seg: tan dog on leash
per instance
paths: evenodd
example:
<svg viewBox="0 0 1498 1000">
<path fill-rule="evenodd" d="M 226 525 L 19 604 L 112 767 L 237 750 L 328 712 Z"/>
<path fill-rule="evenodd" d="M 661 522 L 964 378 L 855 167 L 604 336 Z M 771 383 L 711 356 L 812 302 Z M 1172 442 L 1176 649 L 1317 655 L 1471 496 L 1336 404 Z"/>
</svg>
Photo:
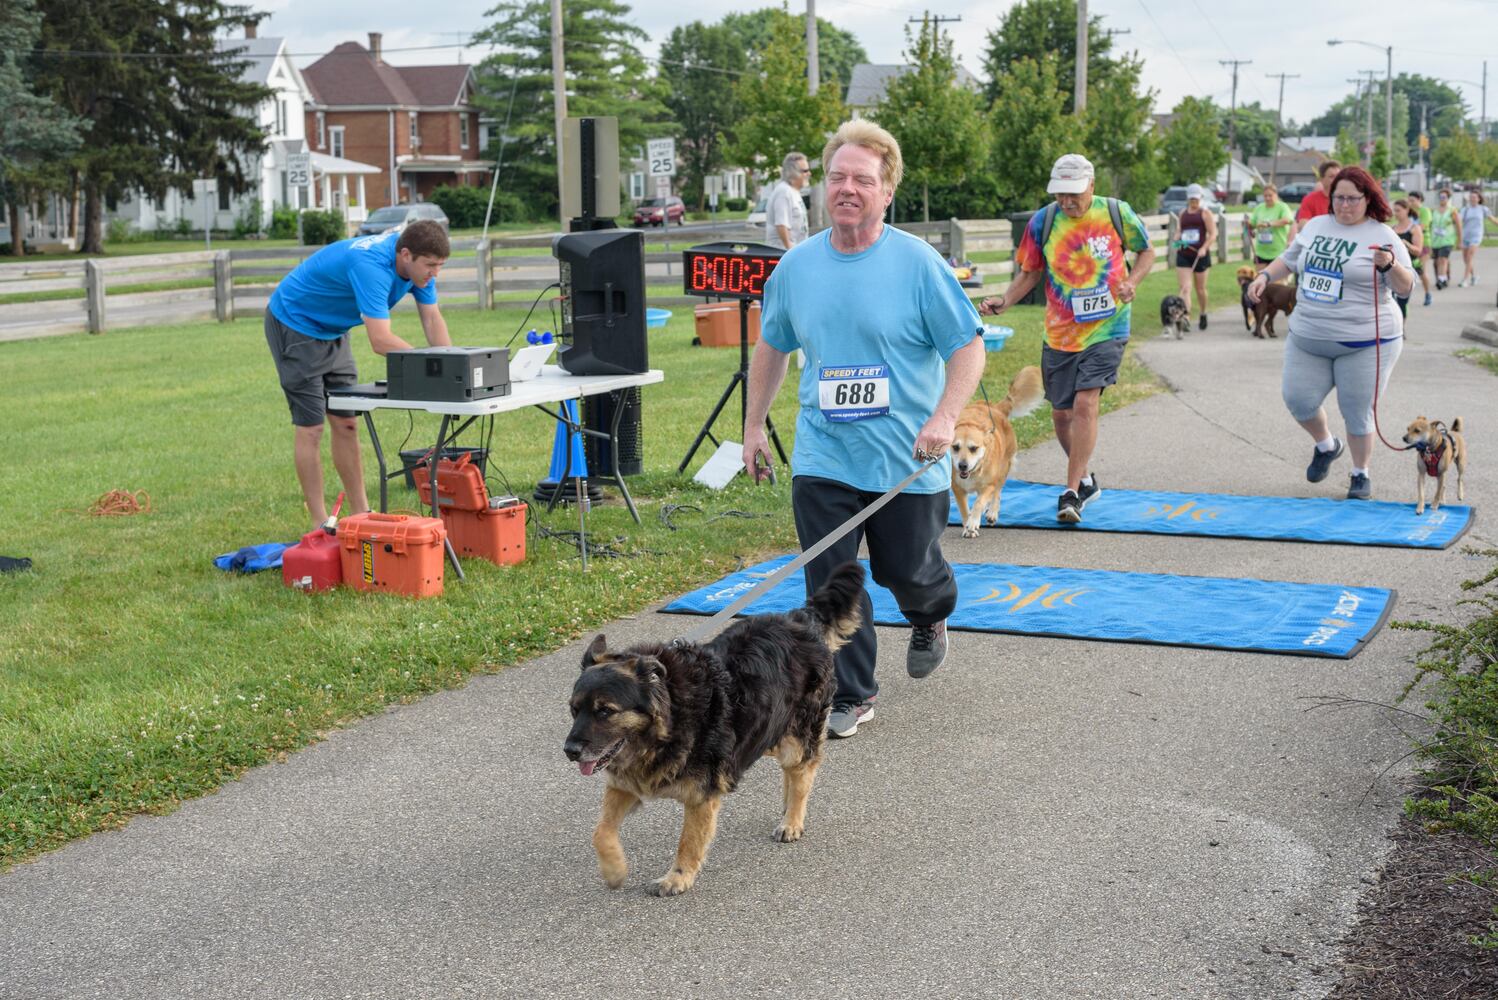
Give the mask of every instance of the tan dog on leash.
<svg viewBox="0 0 1498 1000">
<path fill-rule="evenodd" d="M 1436 511 L 1443 503 L 1446 475 L 1453 464 L 1457 470 L 1457 500 L 1464 500 L 1464 475 L 1467 462 L 1467 453 L 1460 416 L 1452 420 L 1449 430 L 1443 422 L 1419 416 L 1409 424 L 1403 440 L 1417 451 L 1417 516 L 1425 511 L 1425 488 L 1427 478 L 1435 478 L 1436 487 L 1431 509 Z"/>
<path fill-rule="evenodd" d="M 989 524 L 997 524 L 1003 484 L 1008 477 L 1017 449 L 1017 442 L 1010 420 L 1031 412 L 1045 396 L 1039 367 L 1031 365 L 1021 369 L 1010 384 L 1006 397 L 998 403 L 974 402 L 964 408 L 955 426 L 952 447 L 952 490 L 963 518 L 963 538 L 977 538 L 981 519 L 986 513 Z M 976 502 L 970 502 L 969 493 L 976 494 Z"/>
</svg>

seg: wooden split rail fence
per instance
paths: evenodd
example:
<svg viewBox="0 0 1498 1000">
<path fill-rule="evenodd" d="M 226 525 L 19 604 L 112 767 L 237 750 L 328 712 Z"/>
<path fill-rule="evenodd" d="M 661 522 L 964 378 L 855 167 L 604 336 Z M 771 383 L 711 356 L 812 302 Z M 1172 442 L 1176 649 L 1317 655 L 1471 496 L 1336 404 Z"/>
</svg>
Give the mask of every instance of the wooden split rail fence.
<svg viewBox="0 0 1498 1000">
<path fill-rule="evenodd" d="M 211 319 L 226 323 L 239 316 L 262 315 L 278 280 L 319 247 L 237 248 L 225 250 L 56 261 L 39 258 L 0 265 L 0 341 L 78 332 L 104 333 L 107 329 Z M 439 278 L 443 308 L 491 309 L 506 305 L 524 305 L 557 280 L 556 262 L 550 253 L 551 234 L 483 241 L 471 238 L 453 240 L 454 253 Z M 900 225 L 950 257 L 1001 254 L 1006 259 L 978 264 L 983 293 L 999 290 L 1012 275 L 1013 227 L 1008 220 L 954 220 Z M 742 225 L 706 232 L 648 231 L 645 266 L 652 305 L 685 305 L 696 301 L 679 293 L 681 250 L 693 245 L 723 240 L 752 241 L 759 237 L 759 228 Z M 1169 246 L 1176 234 L 1175 216 L 1158 215 L 1143 217 L 1159 253 L 1155 270 L 1173 267 Z M 1245 254 L 1220 217 L 1217 261 L 1243 259 Z M 396 308 L 412 308 L 409 298 Z"/>
</svg>

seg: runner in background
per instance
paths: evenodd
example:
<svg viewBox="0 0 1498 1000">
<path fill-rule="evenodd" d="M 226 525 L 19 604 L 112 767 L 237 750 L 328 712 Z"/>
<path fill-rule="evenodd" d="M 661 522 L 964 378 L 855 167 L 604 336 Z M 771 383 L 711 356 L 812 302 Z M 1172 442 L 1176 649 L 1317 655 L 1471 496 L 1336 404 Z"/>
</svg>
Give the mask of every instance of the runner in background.
<svg viewBox="0 0 1498 1000">
<path fill-rule="evenodd" d="M 1438 204 L 1432 211 L 1432 220 L 1428 232 L 1428 238 L 1435 264 L 1435 290 L 1444 290 L 1450 283 L 1450 256 L 1461 235 L 1460 216 L 1452 202 L 1450 189 L 1441 189 L 1438 195 Z"/>
<path fill-rule="evenodd" d="M 1284 252 L 1290 239 L 1295 235 L 1295 217 L 1289 206 L 1280 200 L 1276 185 L 1268 184 L 1262 190 L 1262 201 L 1251 209 L 1247 225 L 1253 248 L 1253 258 L 1257 270 L 1261 271 L 1271 262 Z"/>
<path fill-rule="evenodd" d="M 1476 285 L 1475 256 L 1477 248 L 1481 246 L 1485 235 L 1485 230 L 1491 215 L 1484 202 L 1484 197 L 1480 190 L 1472 189 L 1467 192 L 1467 202 L 1461 209 L 1460 226 L 1464 276 L 1459 286 Z"/>
<path fill-rule="evenodd" d="M 1303 199 L 1296 214 L 1297 223 L 1302 227 L 1310 219 L 1331 213 L 1330 193 L 1332 184 L 1341 166 L 1337 161 L 1328 159 L 1317 165 L 1318 186 Z"/>
<path fill-rule="evenodd" d="M 1435 268 L 1424 266 L 1432 260 L 1432 252 L 1429 242 L 1429 238 L 1433 216 L 1431 209 L 1425 205 L 1422 192 L 1414 191 L 1406 195 L 1412 218 L 1419 224 L 1422 234 L 1422 245 L 1419 258 L 1415 266 L 1421 281 L 1424 293 L 1423 305 L 1428 307 L 1432 304 L 1431 285 L 1431 271 Z"/>
<path fill-rule="evenodd" d="M 1198 183 L 1187 187 L 1187 206 L 1180 216 L 1175 261 L 1179 295 L 1185 303 L 1189 315 L 1194 285 L 1199 309 L 1199 329 L 1205 330 L 1208 325 L 1208 310 L 1207 273 L 1211 266 L 1210 248 L 1214 245 L 1217 233 L 1216 215 L 1203 207 L 1204 189 Z"/>
<path fill-rule="evenodd" d="M 1422 272 L 1421 256 L 1424 249 L 1423 230 L 1415 216 L 1411 214 L 1411 203 L 1406 199 L 1398 199 L 1392 203 L 1394 218 L 1390 228 L 1406 243 L 1414 270 L 1418 273 Z M 1407 316 L 1407 310 L 1410 294 L 1400 295 L 1396 290 L 1394 297 L 1402 316 Z"/>
</svg>

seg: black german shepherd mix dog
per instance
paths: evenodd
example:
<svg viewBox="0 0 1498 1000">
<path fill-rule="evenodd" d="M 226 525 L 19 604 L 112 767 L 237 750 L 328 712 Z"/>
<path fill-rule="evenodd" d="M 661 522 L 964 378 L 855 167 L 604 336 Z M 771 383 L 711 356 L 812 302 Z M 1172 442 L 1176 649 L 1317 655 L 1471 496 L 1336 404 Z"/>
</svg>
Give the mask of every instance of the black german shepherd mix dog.
<svg viewBox="0 0 1498 1000">
<path fill-rule="evenodd" d="M 741 618 L 706 645 L 645 643 L 610 653 L 601 634 L 588 647 L 569 703 L 574 722 L 563 749 L 586 776 L 604 770 L 607 785 L 593 841 L 603 879 L 611 889 L 623 886 L 628 869 L 618 832 L 623 819 L 645 799 L 670 798 L 684 803 L 685 818 L 674 867 L 650 888 L 655 895 L 675 896 L 692 888 L 715 832 L 721 800 L 761 756 L 774 756 L 783 768 L 785 813 L 773 836 L 780 842 L 793 842 L 803 835 L 808 795 L 821 757 L 834 688 L 833 653 L 859 628 L 864 572 L 856 562 L 841 566 L 802 608 L 786 613 Z"/>
</svg>

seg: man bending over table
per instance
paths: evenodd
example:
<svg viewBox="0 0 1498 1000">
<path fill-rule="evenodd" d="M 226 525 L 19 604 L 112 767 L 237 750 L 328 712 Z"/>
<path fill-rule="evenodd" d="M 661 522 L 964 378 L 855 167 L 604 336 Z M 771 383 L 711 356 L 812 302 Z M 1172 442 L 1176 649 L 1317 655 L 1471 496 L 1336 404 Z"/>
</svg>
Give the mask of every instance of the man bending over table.
<svg viewBox="0 0 1498 1000">
<path fill-rule="evenodd" d="M 327 390 L 357 383 L 358 379 L 349 336 L 350 328 L 363 324 L 376 355 L 412 347 L 392 330 L 390 309 L 409 291 L 416 302 L 423 333 L 431 347 L 452 345 L 437 302 L 436 278 L 450 255 L 449 238 L 435 221 L 417 221 L 400 231 L 340 241 L 329 245 L 310 256 L 282 280 L 271 297 L 263 327 L 291 413 L 294 430 L 294 465 L 314 528 L 327 519 L 320 447 L 324 420 L 332 427 L 331 455 L 350 504 L 349 514 L 369 511 L 362 473 L 356 414 L 328 409 Z"/>
</svg>

